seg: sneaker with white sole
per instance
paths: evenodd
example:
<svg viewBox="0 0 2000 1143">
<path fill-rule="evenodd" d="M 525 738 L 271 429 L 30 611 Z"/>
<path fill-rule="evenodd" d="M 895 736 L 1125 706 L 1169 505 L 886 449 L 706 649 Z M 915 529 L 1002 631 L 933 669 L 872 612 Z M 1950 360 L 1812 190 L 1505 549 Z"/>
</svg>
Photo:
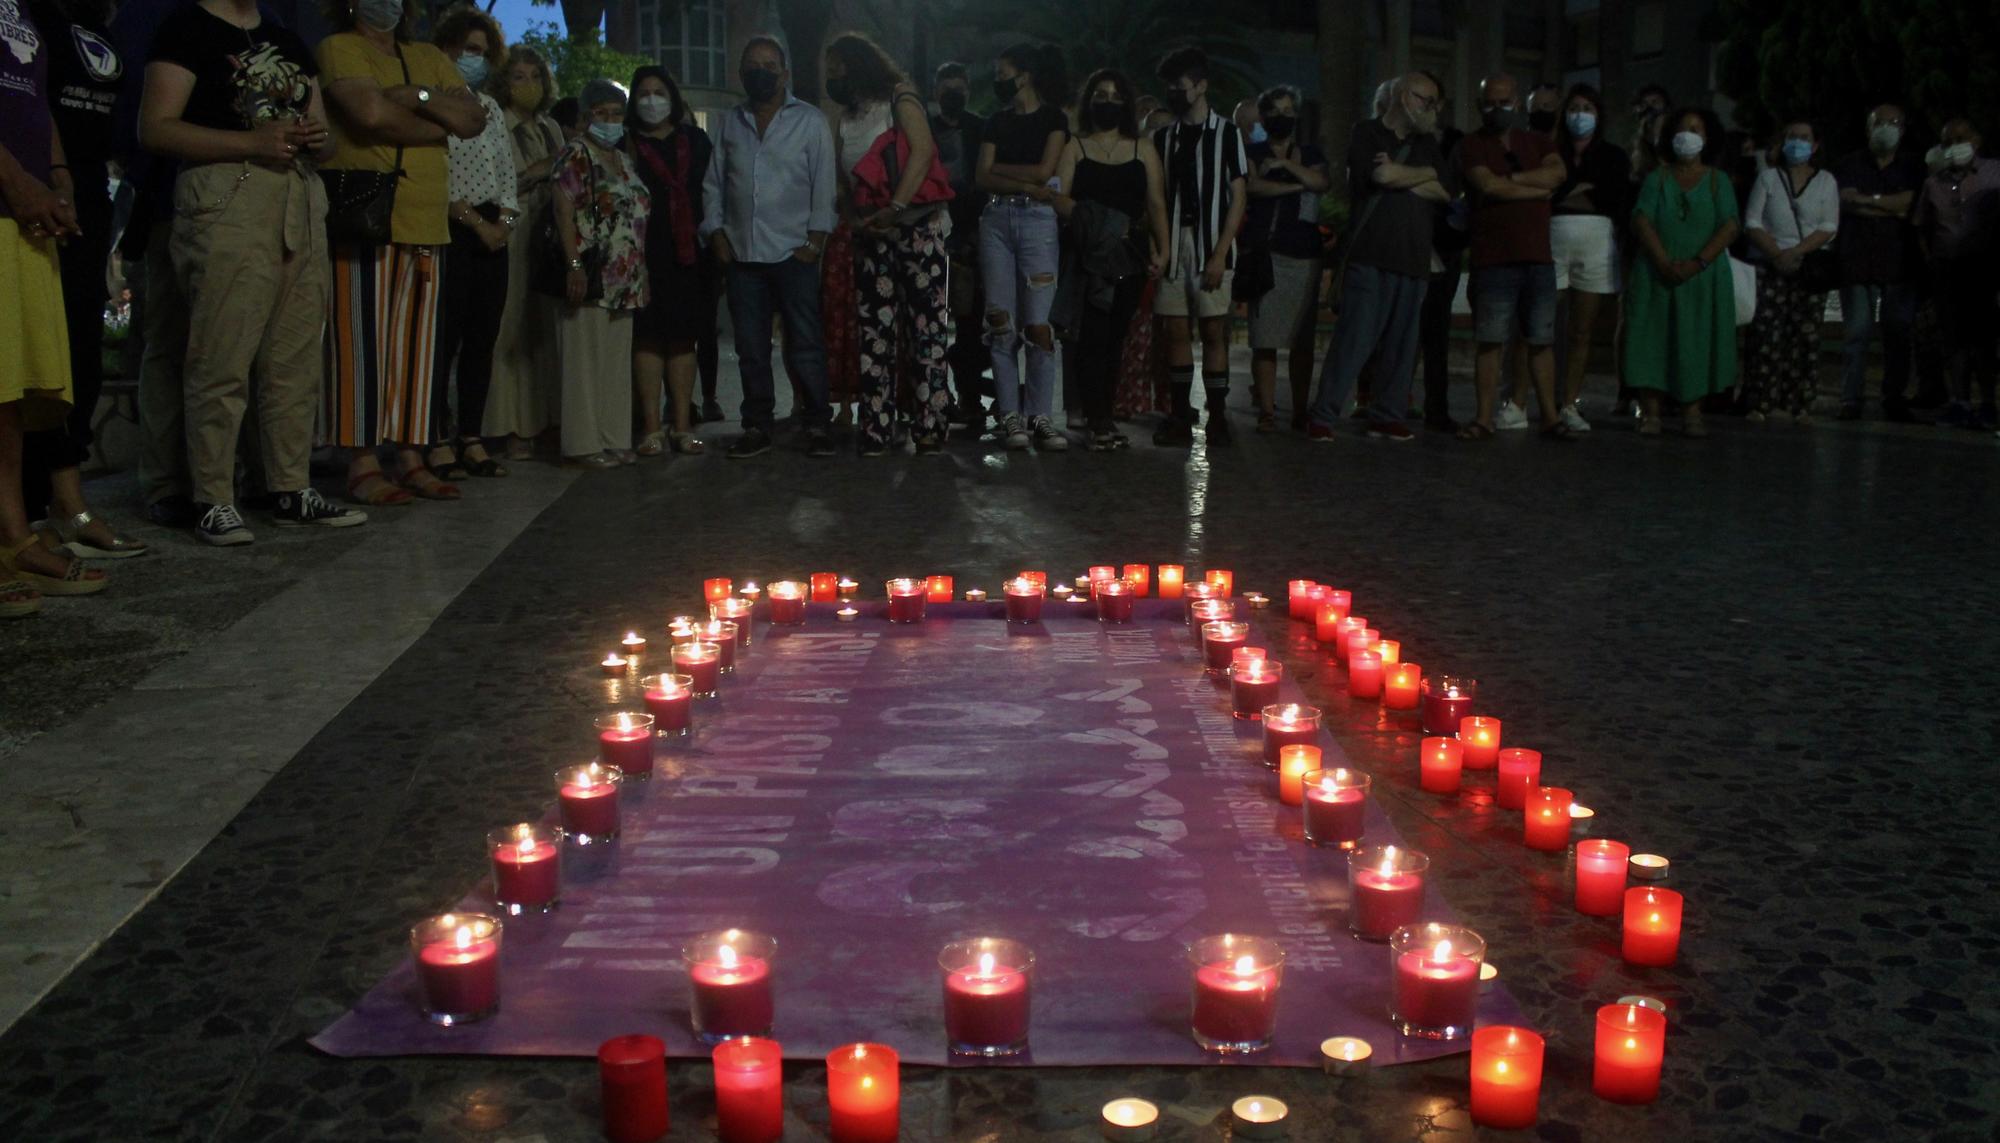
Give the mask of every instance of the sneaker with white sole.
<svg viewBox="0 0 2000 1143">
<path fill-rule="evenodd" d="M 249 530 L 235 506 L 227 504 L 216 504 L 206 507 L 196 526 L 197 535 L 206 543 L 216 546 L 233 546 L 254 543 L 254 534 Z"/>
<path fill-rule="evenodd" d="M 1524 411 L 1510 400 L 1503 400 L 1499 405 L 1494 417 L 1493 426 L 1494 430 L 1523 430 L 1529 427 L 1529 421 Z"/>
<path fill-rule="evenodd" d="M 1030 447 L 1032 439 L 1025 420 L 1017 413 L 1008 413 L 999 418 L 998 434 L 1007 449 L 1014 451 L 1025 451 Z"/>
<path fill-rule="evenodd" d="M 274 522 L 278 527 L 300 527 L 311 526 L 341 528 L 361 525 L 367 521 L 366 513 L 353 509 L 334 506 L 311 487 L 292 493 L 279 493 L 272 514 Z"/>
<path fill-rule="evenodd" d="M 1591 431 L 1591 425 L 1580 413 L 1576 404 L 1572 403 L 1561 407 L 1560 415 L 1562 421 L 1572 433 L 1585 433 Z"/>
<path fill-rule="evenodd" d="M 1035 448 L 1039 451 L 1047 452 L 1066 451 L 1070 443 L 1063 431 L 1057 428 L 1051 418 L 1046 416 L 1038 416 L 1031 419 L 1030 428 Z"/>
</svg>

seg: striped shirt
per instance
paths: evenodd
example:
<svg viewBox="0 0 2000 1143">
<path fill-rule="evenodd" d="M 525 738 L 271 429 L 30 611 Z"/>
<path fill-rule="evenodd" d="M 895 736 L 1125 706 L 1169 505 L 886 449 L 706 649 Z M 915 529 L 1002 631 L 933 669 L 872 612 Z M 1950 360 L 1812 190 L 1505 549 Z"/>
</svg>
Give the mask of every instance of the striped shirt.
<svg viewBox="0 0 2000 1143">
<path fill-rule="evenodd" d="M 1232 203 L 1230 182 L 1247 177 L 1248 163 L 1241 135 L 1234 123 L 1211 110 L 1202 128 L 1194 159 L 1199 202 L 1187 202 L 1175 175 L 1177 150 L 1184 124 L 1177 121 L 1156 131 L 1153 140 L 1162 159 L 1170 234 L 1184 228 L 1195 229 L 1202 252 L 1214 251 Z M 1234 267 L 1235 249 L 1233 242 L 1228 255 L 1228 267 Z M 1171 262 L 1166 271 L 1169 277 L 1181 272 Z"/>
</svg>

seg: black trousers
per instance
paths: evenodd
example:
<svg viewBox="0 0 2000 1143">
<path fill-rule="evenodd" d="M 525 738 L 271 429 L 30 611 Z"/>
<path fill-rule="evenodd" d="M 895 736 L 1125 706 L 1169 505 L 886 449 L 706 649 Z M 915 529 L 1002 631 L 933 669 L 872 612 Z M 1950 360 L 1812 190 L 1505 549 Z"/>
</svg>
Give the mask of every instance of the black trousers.
<svg viewBox="0 0 2000 1143">
<path fill-rule="evenodd" d="M 1449 419 L 1448 399 L 1450 330 L 1453 303 L 1461 275 L 1456 258 L 1450 268 L 1431 277 L 1419 317 L 1419 340 L 1424 380 L 1424 412 L 1427 420 Z"/>
<path fill-rule="evenodd" d="M 490 252 L 468 229 L 452 222 L 452 249 L 445 266 L 437 325 L 432 408 L 432 442 L 448 442 L 456 436 L 478 437 L 491 384 L 494 350 L 509 283 L 508 248 Z M 457 410 L 455 418 L 448 399 L 454 361 L 456 365 Z"/>
<path fill-rule="evenodd" d="M 1082 410 L 1092 432 L 1110 431 L 1114 428 L 1113 407 L 1125 339 L 1143 292 L 1145 280 L 1136 275 L 1120 281 L 1114 289 L 1110 310 L 1101 310 L 1083 301 L 1079 318 L 1079 333 L 1076 360 Z"/>
<path fill-rule="evenodd" d="M 75 203 L 82 234 L 58 246 L 58 257 L 67 333 L 71 354 L 72 405 L 63 426 L 24 435 L 22 473 L 24 504 L 31 519 L 38 518 L 49 506 L 52 490 L 51 471 L 79 466 L 87 459 L 93 438 L 91 421 L 103 384 L 104 313 L 108 296 L 106 277 L 111 241 L 112 206 L 102 172 L 93 181 L 88 171 L 75 171 Z"/>
</svg>

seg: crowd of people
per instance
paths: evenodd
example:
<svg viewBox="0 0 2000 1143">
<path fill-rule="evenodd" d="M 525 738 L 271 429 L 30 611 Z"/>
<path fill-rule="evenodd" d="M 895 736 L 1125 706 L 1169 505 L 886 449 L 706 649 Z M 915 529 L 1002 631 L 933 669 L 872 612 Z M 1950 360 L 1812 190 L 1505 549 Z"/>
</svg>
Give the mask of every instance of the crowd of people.
<svg viewBox="0 0 2000 1143">
<path fill-rule="evenodd" d="M 830 111 L 794 95 L 785 45 L 754 36 L 739 58 L 744 100 L 701 126 L 666 68 L 592 79 L 563 101 L 547 62 L 474 5 L 448 10 L 419 38 L 417 0 L 327 0 L 334 32 L 313 48 L 247 0 L 0 1 L 0 310 L 0 616 L 31 614 L 43 594 L 90 595 L 108 582 L 94 562 L 144 554 L 90 509 L 81 478 L 101 377 L 105 272 L 115 239 L 140 299 L 140 484 L 149 517 L 223 547 L 253 542 L 245 507 L 284 527 L 352 527 L 372 508 L 448 500 L 548 448 L 567 464 L 601 469 L 705 450 L 696 424 L 717 420 L 717 305 L 726 298 L 744 395 L 730 459 L 765 453 L 776 429 L 774 333 L 781 343 L 804 450 L 829 457 L 846 427 L 860 456 L 937 452 L 956 433 L 1014 450 L 1124 449 L 1121 422 L 1159 411 L 1156 446 L 1228 445 L 1232 318 L 1246 317 L 1257 429 L 1278 432 L 1277 365 L 1285 354 L 1292 431 L 1330 442 L 1352 415 L 1372 438 L 1408 441 L 1419 375 L 1424 424 L 1472 442 L 1530 423 L 1557 442 L 1590 431 L 1578 401 L 1602 318 L 1613 318 L 1619 399 L 1651 436 L 1676 412 L 1686 436 L 1705 436 L 1703 411 L 1733 393 L 1751 420 L 1811 420 L 1827 294 L 1837 290 L 1846 331 L 1839 416 L 1861 416 L 1870 348 L 1880 334 L 1884 416 L 1941 406 L 1943 423 L 1993 428 L 2000 173 L 1970 122 L 1952 119 L 1927 157 L 1914 153 L 1896 105 L 1871 111 L 1865 150 L 1827 163 L 1813 122 L 1790 122 L 1768 147 L 1724 133 L 1714 113 L 1641 91 L 1629 148 L 1612 143 L 1610 109 L 1591 86 L 1522 88 L 1504 73 L 1479 84 L 1477 129 L 1458 132 L 1438 78 L 1418 71 L 1384 83 L 1337 166 L 1313 143 L 1301 94 L 1279 85 L 1224 115 L 1210 103 L 1210 61 L 1194 46 L 1169 53 L 1149 81 L 1101 68 L 1073 86 L 1060 48 L 1022 43 L 991 61 L 992 117 L 971 113 L 972 70 L 949 62 L 921 90 L 877 44 L 854 32 L 831 39 L 821 64 Z M 1462 424 L 1451 415 L 1446 375 L 1453 302 L 1468 268 L 1477 402 Z M 314 451 L 345 465 L 345 505 L 313 488 Z M 114 215 L 113 174 L 134 198 Z M 1322 310 L 1335 315 L 1318 361 Z"/>
</svg>

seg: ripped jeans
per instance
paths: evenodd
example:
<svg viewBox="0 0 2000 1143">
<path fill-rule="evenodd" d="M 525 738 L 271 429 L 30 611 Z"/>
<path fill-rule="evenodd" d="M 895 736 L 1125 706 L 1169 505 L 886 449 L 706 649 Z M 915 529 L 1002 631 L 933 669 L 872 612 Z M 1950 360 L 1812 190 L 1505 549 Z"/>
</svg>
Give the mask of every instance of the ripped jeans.
<svg viewBox="0 0 2000 1143">
<path fill-rule="evenodd" d="M 1054 298 L 1059 259 L 1057 219 L 1053 208 L 1020 195 L 993 198 L 982 214 L 980 228 L 980 261 L 986 296 L 985 337 L 991 349 L 996 413 L 1044 416 L 1052 414 L 1055 374 L 1054 336 L 1048 320 Z M 1027 361 L 1024 394 L 1019 358 L 1025 340 Z"/>
</svg>

